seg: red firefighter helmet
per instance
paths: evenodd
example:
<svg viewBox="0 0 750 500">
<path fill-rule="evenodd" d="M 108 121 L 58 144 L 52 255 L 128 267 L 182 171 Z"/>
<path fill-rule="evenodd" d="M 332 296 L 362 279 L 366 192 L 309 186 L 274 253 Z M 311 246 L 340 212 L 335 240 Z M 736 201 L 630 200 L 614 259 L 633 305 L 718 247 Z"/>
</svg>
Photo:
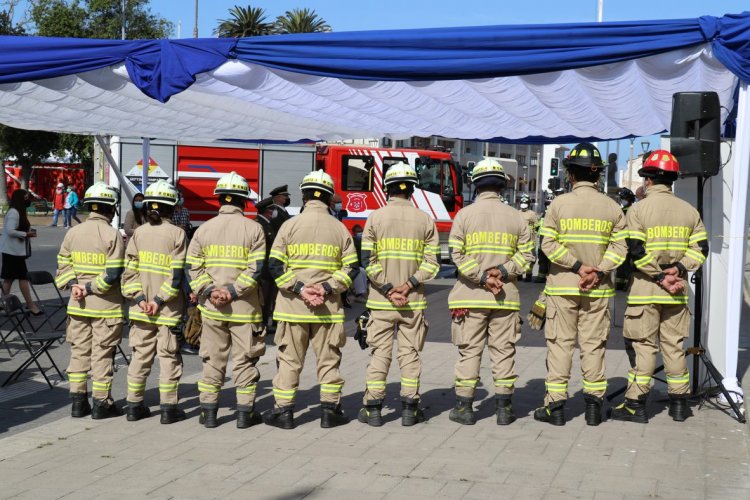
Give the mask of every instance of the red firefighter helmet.
<svg viewBox="0 0 750 500">
<path fill-rule="evenodd" d="M 657 150 L 647 154 L 642 167 L 638 172 L 640 176 L 645 177 L 651 175 L 663 175 L 667 174 L 671 176 L 676 177 L 679 173 L 679 163 L 675 156 L 668 151 L 664 150 Z"/>
</svg>

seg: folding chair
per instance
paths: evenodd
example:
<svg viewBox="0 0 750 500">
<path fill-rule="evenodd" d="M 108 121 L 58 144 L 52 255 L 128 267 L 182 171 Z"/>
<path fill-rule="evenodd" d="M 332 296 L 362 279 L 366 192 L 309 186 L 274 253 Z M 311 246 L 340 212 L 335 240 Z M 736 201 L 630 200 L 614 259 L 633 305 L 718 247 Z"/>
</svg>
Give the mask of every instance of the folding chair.
<svg viewBox="0 0 750 500">
<path fill-rule="evenodd" d="M 3 382 L 2 387 L 17 379 L 32 363 L 36 365 L 52 390 L 53 386 L 46 372 L 53 367 L 63 381 L 65 377 L 48 351 L 54 342 L 60 340 L 65 334 L 59 331 L 38 332 L 26 332 L 24 322 L 29 320 L 28 313 L 23 307 L 17 296 L 9 295 L 5 300 L 5 307 L 3 314 L 10 319 L 13 326 L 11 332 L 17 332 L 30 356 Z M 41 366 L 39 359 L 45 353 L 52 366 L 46 369 Z"/>
<path fill-rule="evenodd" d="M 65 312 L 67 308 L 67 304 L 59 290 L 54 284 L 54 278 L 51 273 L 44 271 L 30 271 L 28 277 L 32 291 L 45 317 L 41 323 L 31 326 L 34 332 L 39 331 L 45 324 L 49 324 L 54 330 L 58 330 L 64 326 L 67 316 Z M 59 302 L 46 305 L 42 302 L 35 286 L 49 285 L 51 284 L 57 295 Z M 56 322 L 54 322 L 54 317 L 63 311 L 62 317 Z"/>
</svg>

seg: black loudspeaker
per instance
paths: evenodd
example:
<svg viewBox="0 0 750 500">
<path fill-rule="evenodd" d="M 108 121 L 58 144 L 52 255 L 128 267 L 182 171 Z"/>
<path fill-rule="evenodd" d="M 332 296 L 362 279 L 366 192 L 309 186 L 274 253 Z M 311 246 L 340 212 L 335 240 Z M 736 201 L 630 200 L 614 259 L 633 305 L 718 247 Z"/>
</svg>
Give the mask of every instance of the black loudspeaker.
<svg viewBox="0 0 750 500">
<path fill-rule="evenodd" d="M 681 177 L 697 176 L 710 177 L 718 174 L 720 166 L 720 131 L 721 109 L 718 94 L 714 92 L 683 92 L 673 94 L 673 99 L 670 144 L 671 153 L 677 157 L 680 167 Z"/>
</svg>

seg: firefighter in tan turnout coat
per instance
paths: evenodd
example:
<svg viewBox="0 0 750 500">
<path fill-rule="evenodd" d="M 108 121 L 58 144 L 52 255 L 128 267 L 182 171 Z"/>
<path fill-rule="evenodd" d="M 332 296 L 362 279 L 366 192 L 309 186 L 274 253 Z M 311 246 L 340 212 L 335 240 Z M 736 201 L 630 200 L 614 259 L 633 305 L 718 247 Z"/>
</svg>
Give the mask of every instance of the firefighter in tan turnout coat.
<svg viewBox="0 0 750 500">
<path fill-rule="evenodd" d="M 541 247 L 551 262 L 551 271 L 544 290 L 547 297 L 545 335 L 547 346 L 547 369 L 545 405 L 534 412 L 535 419 L 557 425 L 565 425 L 564 406 L 568 396 L 568 384 L 575 345 L 578 340 L 581 353 L 581 367 L 583 374 L 583 392 L 586 405 L 586 421 L 588 425 L 600 425 L 602 398 L 607 388 L 604 361 L 605 348 L 610 329 L 609 298 L 614 296 L 611 273 L 625 261 L 627 232 L 622 210 L 613 200 L 598 191 L 596 184 L 604 167 L 598 148 L 588 143 L 582 143 L 573 148 L 564 163 L 573 187 L 572 192 L 555 198 L 548 208 L 540 234 L 542 238 Z"/>
<path fill-rule="evenodd" d="M 628 386 L 624 403 L 613 410 L 611 415 L 613 419 L 644 423 L 648 421 L 645 404 L 656 363 L 656 355 L 659 349 L 662 353 L 669 395 L 669 414 L 676 421 L 684 421 L 689 415 L 687 400 L 689 389 L 689 375 L 685 359 L 683 341 L 689 335 L 690 317 L 686 280 L 688 272 L 697 271 L 705 261 L 708 254 L 707 233 L 696 209 L 673 194 L 671 188 L 679 173 L 679 163 L 669 151 L 658 150 L 649 154 L 638 174 L 644 178 L 647 197 L 628 210 L 628 246 L 636 271 L 629 291 L 623 331 L 626 338 L 631 340 L 635 353 L 635 363 L 628 373 Z"/>
<path fill-rule="evenodd" d="M 277 349 L 278 374 L 273 378 L 274 409 L 263 416 L 268 425 L 286 429 L 294 428 L 293 411 L 296 394 L 307 348 L 311 344 L 316 356 L 322 413 L 320 426 L 326 428 L 344 424 L 349 421 L 341 409 L 340 400 L 344 381 L 340 374 L 341 350 L 345 343 L 344 316 L 341 293 L 350 287 L 358 271 L 359 262 L 351 236 L 345 226 L 328 212 L 328 206 L 334 193 L 334 185 L 331 177 L 321 170 L 307 174 L 300 185 L 305 211 L 282 225 L 271 249 L 269 259 L 269 270 L 279 289 L 273 318 L 279 322 L 274 339 Z"/>
<path fill-rule="evenodd" d="M 243 213 L 251 192 L 246 180 L 233 171 L 218 180 L 214 193 L 218 198 L 220 206 L 219 214 L 199 227 L 190 243 L 186 260 L 189 268 L 191 290 L 198 296 L 202 322 L 200 354 L 203 361 L 203 376 L 198 383 L 201 407 L 201 422 L 208 428 L 216 427 L 219 393 L 224 380 L 231 347 L 237 403 L 237 428 L 247 428 L 263 421 L 254 408 L 257 383 L 260 377 L 256 364 L 265 350 L 265 339 L 260 292 L 258 284 L 264 269 L 265 254 L 265 235 L 261 225 L 245 217 Z"/>
<path fill-rule="evenodd" d="M 185 231 L 170 221 L 179 197 L 177 190 L 168 182 L 160 180 L 147 187 L 143 204 L 147 207 L 147 223 L 137 228 L 128 243 L 126 251 L 126 268 L 123 274 L 122 287 L 124 296 L 131 301 L 129 316 L 131 323 L 129 342 L 132 352 L 132 358 L 128 370 L 127 420 L 134 421 L 150 416 L 150 410 L 144 403 L 145 384 L 157 355 L 160 363 L 159 388 L 162 424 L 169 424 L 185 419 L 185 412 L 178 408 L 178 387 L 182 372 L 182 360 L 177 339 L 171 328 L 181 324 L 184 311 L 184 301 L 181 291 L 187 246 L 187 239 Z"/>
<path fill-rule="evenodd" d="M 516 376 L 514 364 L 515 346 L 521 334 L 520 297 L 515 281 L 533 266 L 533 246 L 528 223 L 519 212 L 501 201 L 499 194 L 506 184 L 506 177 L 499 162 L 489 159 L 478 162 L 471 175 L 478 194 L 474 204 L 460 210 L 454 221 L 449 238 L 450 254 L 460 275 L 448 298 L 452 319 L 452 341 L 459 348 L 460 357 L 455 367 L 455 387 L 457 402 L 449 417 L 453 421 L 470 426 L 477 421 L 472 408 L 476 386 L 479 382 L 481 359 L 485 344 L 489 345 L 496 399 L 496 416 L 498 425 L 508 425 L 515 420 L 511 403 Z"/>
<path fill-rule="evenodd" d="M 91 213 L 85 222 L 74 227 L 66 233 L 58 255 L 58 267 L 55 283 L 58 288 L 72 290 L 67 312 L 68 316 L 67 339 L 71 347 L 70 363 L 67 370 L 72 401 L 71 416 L 78 418 L 91 414 L 94 419 L 123 415 L 111 398 L 114 351 L 121 340 L 123 321 L 122 298 L 120 287 L 120 279 L 124 265 L 124 249 L 121 235 L 111 225 L 118 199 L 117 190 L 99 181 L 89 188 L 84 195 L 84 204 Z M 88 401 L 87 382 L 91 371 L 93 394 L 93 411 Z"/>
<path fill-rule="evenodd" d="M 397 357 L 401 371 L 402 425 L 410 426 L 425 420 L 419 406 L 419 388 L 422 365 L 420 354 L 424 344 L 428 328 L 424 315 L 427 304 L 423 283 L 435 277 L 438 271 L 439 238 L 435 223 L 426 213 L 413 206 L 410 199 L 418 179 L 413 166 L 400 162 L 389 167 L 385 175 L 384 188 L 389 196 L 388 205 L 375 211 L 368 218 L 362 237 L 362 260 L 370 281 L 369 297 L 366 306 L 372 313 L 367 329 L 367 341 L 372 353 L 366 376 L 366 391 L 358 419 L 372 426 L 382 426 L 382 403 L 385 396 L 386 379 L 391 364 L 394 334 L 397 338 L 398 352 Z"/>
</svg>

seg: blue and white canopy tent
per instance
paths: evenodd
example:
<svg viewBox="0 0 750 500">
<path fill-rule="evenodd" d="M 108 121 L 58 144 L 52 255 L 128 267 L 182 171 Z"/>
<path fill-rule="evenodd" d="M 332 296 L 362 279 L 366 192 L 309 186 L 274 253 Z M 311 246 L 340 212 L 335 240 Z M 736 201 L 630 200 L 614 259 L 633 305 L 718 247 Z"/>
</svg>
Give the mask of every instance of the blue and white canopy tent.
<svg viewBox="0 0 750 500">
<path fill-rule="evenodd" d="M 211 141 L 221 139 L 282 140 L 333 140 L 367 137 L 443 136 L 470 139 L 550 143 L 614 139 L 663 133 L 670 127 L 672 94 L 684 91 L 716 91 L 721 99 L 728 137 L 736 134 L 731 181 L 724 171 L 724 183 L 731 183 L 731 210 L 727 204 L 729 223 L 712 231 L 712 260 L 727 259 L 726 301 L 713 300 L 707 317 L 710 351 L 730 390 L 738 390 L 736 376 L 743 265 L 747 223 L 747 196 L 750 161 L 750 13 L 720 17 L 632 22 L 457 28 L 267 36 L 242 39 L 205 39 L 130 41 L 20 37 L 0 37 L 0 123 L 22 128 L 102 135 L 154 137 L 187 141 Z"/>
</svg>

